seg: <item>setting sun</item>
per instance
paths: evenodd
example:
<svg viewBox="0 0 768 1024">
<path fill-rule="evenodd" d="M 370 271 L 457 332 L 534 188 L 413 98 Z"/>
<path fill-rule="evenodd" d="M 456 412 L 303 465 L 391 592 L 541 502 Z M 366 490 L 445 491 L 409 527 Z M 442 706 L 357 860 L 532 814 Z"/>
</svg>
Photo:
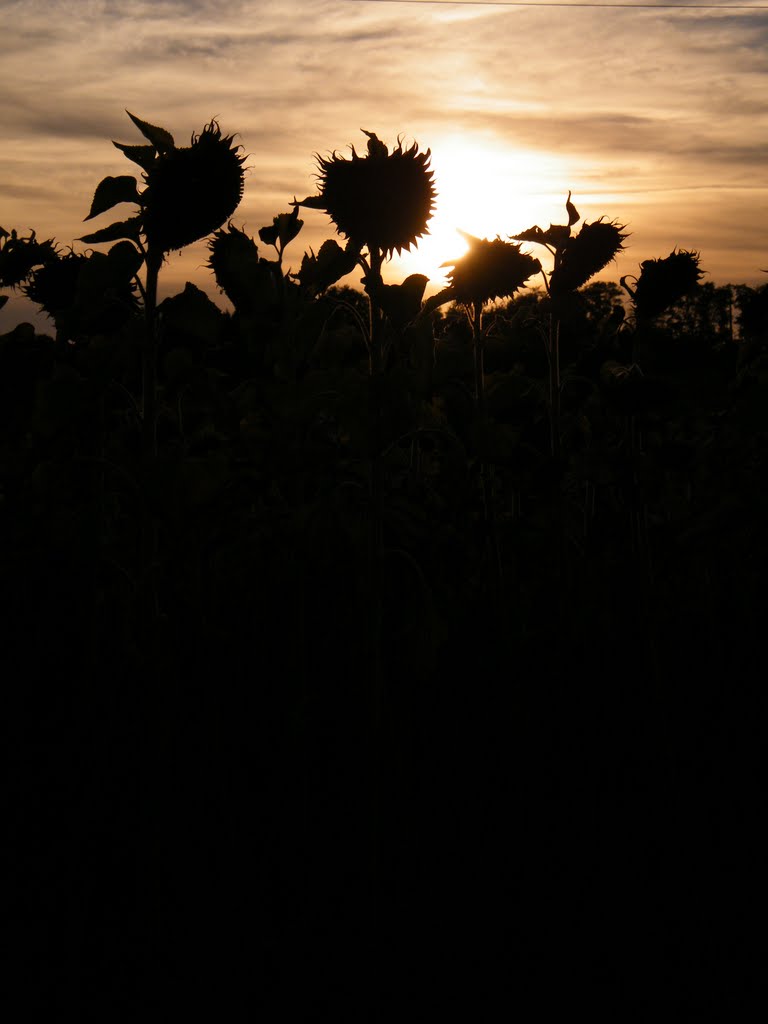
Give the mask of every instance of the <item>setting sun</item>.
<svg viewBox="0 0 768 1024">
<path fill-rule="evenodd" d="M 389 276 L 398 279 L 414 273 L 422 273 L 429 277 L 428 292 L 439 290 L 446 284 L 446 268 L 440 265 L 462 256 L 467 251 L 467 244 L 459 231 L 491 239 L 499 235 L 503 238 L 536 224 L 544 226 L 563 218 L 566 193 L 563 186 L 569 179 L 565 160 L 548 154 L 507 147 L 483 138 L 457 134 L 440 138 L 431 146 L 437 196 L 434 215 L 429 223 L 429 234 L 419 240 L 418 247 L 393 258 Z M 546 254 L 542 250 L 535 254 L 546 263 Z"/>
</svg>

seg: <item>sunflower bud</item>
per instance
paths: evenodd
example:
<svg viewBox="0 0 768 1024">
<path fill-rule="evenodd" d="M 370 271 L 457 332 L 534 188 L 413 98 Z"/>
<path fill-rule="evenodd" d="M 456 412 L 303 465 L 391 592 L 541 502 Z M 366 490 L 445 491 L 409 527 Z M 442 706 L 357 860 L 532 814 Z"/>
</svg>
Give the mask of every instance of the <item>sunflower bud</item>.
<svg viewBox="0 0 768 1024">
<path fill-rule="evenodd" d="M 404 150 L 401 140 L 391 153 L 374 133 L 364 132 L 368 137 L 367 155 L 361 158 L 351 146 L 351 159 L 345 159 L 334 152 L 327 159 L 317 156 L 320 192 L 317 196 L 308 197 L 295 205 L 323 210 L 330 216 L 340 234 L 351 240 L 354 246 L 391 255 L 395 251 L 409 250 L 421 236 L 427 233 L 427 224 L 432 215 L 436 194 L 433 183 L 433 173 L 429 166 L 431 152 L 420 153 L 416 143 Z"/>
<path fill-rule="evenodd" d="M 149 247 L 164 252 L 179 249 L 212 233 L 229 219 L 241 201 L 244 175 L 243 168 L 244 157 L 240 156 L 231 136 L 223 136 L 217 122 L 211 121 L 199 136 L 193 136 L 190 147 L 169 146 L 158 150 L 156 158 L 147 164 L 145 175 L 146 187 L 140 198 L 143 214 L 143 225 Z"/>
</svg>

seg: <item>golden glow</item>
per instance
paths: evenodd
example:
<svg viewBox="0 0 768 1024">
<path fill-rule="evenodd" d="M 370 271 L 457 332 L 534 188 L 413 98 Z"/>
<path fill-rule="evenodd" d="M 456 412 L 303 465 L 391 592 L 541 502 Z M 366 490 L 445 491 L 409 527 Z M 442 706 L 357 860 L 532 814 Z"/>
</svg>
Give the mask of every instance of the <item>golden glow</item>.
<svg viewBox="0 0 768 1024">
<path fill-rule="evenodd" d="M 440 138 L 431 147 L 437 197 L 434 215 L 429 223 L 429 234 L 419 240 L 418 247 L 394 257 L 387 276 L 391 281 L 398 281 L 410 274 L 421 273 L 429 277 L 428 294 L 437 291 L 447 284 L 446 271 L 440 264 L 460 257 L 467 251 L 467 245 L 457 228 L 479 237 L 492 239 L 499 235 L 507 241 L 508 236 L 537 224 L 545 228 L 551 223 L 565 223 L 565 205 L 569 184 L 565 161 L 547 154 L 504 147 L 497 142 L 466 134 Z M 524 251 L 530 251 L 546 265 L 547 253 L 539 247 L 524 245 Z"/>
</svg>

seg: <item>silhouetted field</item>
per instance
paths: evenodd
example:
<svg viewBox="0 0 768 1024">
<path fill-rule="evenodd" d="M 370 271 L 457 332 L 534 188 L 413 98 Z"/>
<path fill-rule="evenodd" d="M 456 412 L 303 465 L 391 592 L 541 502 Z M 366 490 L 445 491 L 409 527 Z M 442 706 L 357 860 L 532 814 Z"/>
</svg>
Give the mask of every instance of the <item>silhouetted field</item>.
<svg viewBox="0 0 768 1024">
<path fill-rule="evenodd" d="M 140 214 L 109 229 L 110 254 L 62 255 L 53 244 L 3 233 L 0 284 L 22 286 L 53 318 L 52 337 L 23 324 L 0 338 L 1 576 L 6 742 L 10 763 L 12 944 L 22 952 L 26 1018 L 54 1010 L 84 1020 L 158 1020 L 195 1011 L 220 1020 L 433 1020 L 452 1010 L 468 1020 L 548 1020 L 583 1007 L 602 1020 L 738 1019 L 757 985 L 757 951 L 749 936 L 758 858 L 766 549 L 766 288 L 701 285 L 697 253 L 646 262 L 630 287 L 592 282 L 595 243 L 621 246 L 620 226 L 600 220 L 571 234 L 580 217 L 568 199 L 568 223 L 539 233 L 557 259 L 542 288 L 532 287 L 535 259 L 516 244 L 475 240 L 445 293 L 423 304 L 424 282 L 384 286 L 379 272 L 389 250 L 416 238 L 432 199 L 424 153 L 387 149 L 371 135 L 363 184 L 385 195 L 390 171 L 413 187 L 417 205 L 380 223 L 359 213 L 369 197 L 329 159 L 314 206 L 328 211 L 348 243 L 328 242 L 287 277 L 281 255 L 300 231 L 299 204 L 258 233 L 277 258 L 266 260 L 223 205 L 180 233 L 171 202 L 187 164 L 160 130 L 134 118 L 150 145 L 121 148 L 145 170 L 146 192 L 102 182 L 100 211 L 134 199 Z M 235 310 L 225 314 L 195 286 L 157 304 L 156 286 L 164 252 L 211 232 L 211 268 Z M 201 136 L 235 179 L 240 168 L 216 125 Z M 363 269 L 365 293 L 336 286 L 355 265 Z"/>
</svg>

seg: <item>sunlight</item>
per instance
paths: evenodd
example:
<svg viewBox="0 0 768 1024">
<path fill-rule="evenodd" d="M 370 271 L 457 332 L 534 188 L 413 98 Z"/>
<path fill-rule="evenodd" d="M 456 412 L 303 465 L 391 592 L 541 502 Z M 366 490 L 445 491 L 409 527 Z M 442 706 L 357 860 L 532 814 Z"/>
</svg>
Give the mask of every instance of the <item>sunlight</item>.
<svg viewBox="0 0 768 1024">
<path fill-rule="evenodd" d="M 429 277 L 428 294 L 437 291 L 447 284 L 446 271 L 440 264 L 462 256 L 468 247 L 457 228 L 481 237 L 494 238 L 499 234 L 503 238 L 536 224 L 546 227 L 552 222 L 562 222 L 565 215 L 564 205 L 568 189 L 568 174 L 565 161 L 553 155 L 507 147 L 498 142 L 471 136 L 457 134 L 440 138 L 431 146 L 437 196 L 435 212 L 430 222 L 430 234 L 419 240 L 418 248 L 393 258 L 387 276 L 395 282 L 410 274 L 421 273 Z M 546 267 L 546 253 L 542 250 L 534 252 Z M 527 252 L 539 248 L 524 247 Z"/>
</svg>

